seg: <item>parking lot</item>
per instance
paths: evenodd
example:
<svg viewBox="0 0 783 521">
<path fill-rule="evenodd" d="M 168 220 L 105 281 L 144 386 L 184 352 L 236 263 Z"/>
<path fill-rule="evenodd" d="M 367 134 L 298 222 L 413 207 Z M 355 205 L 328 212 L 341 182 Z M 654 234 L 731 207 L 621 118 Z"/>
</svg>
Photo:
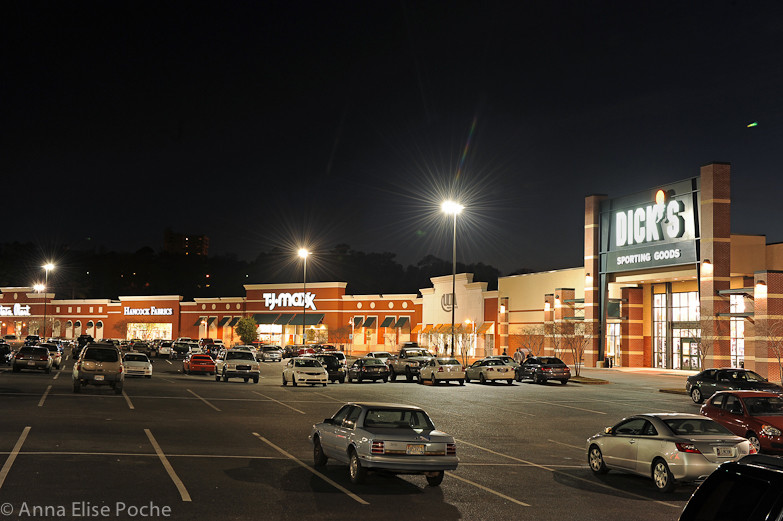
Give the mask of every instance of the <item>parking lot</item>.
<svg viewBox="0 0 783 521">
<path fill-rule="evenodd" d="M 511 385 L 420 385 L 413 383 L 330 384 L 326 387 L 281 387 L 281 364 L 264 364 L 259 385 L 235 380 L 224 383 L 205 375 L 183 375 L 179 361 L 156 360 L 153 379 L 127 379 L 121 396 L 106 388 L 88 387 L 78 394 L 71 392 L 71 359 L 62 370 L 46 374 L 0 369 L 0 399 L 4 400 L 0 433 L 0 514 L 32 518 L 119 518 L 236 519 L 254 516 L 263 519 L 400 519 L 602 519 L 615 517 L 675 520 L 695 487 L 683 484 L 673 494 L 656 493 L 650 480 L 614 472 L 596 478 L 586 465 L 584 439 L 627 415 L 640 412 L 695 412 L 699 409 L 685 396 L 657 392 L 661 387 L 683 387 L 684 376 L 592 370 L 587 375 L 609 379 L 609 385 L 515 383 Z M 367 485 L 351 485 L 346 466 L 331 463 L 318 471 L 312 465 L 312 450 L 307 438 L 312 424 L 332 415 L 345 401 L 403 402 L 424 407 L 439 428 L 457 437 L 460 467 L 448 473 L 441 487 L 428 487 L 423 476 L 370 475 Z"/>
</svg>

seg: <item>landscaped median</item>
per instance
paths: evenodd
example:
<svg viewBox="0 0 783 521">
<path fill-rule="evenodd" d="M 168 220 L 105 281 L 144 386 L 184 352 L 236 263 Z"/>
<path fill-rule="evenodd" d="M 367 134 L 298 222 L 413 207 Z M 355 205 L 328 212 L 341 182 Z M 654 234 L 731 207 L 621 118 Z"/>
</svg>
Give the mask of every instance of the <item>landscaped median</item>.
<svg viewBox="0 0 783 521">
<path fill-rule="evenodd" d="M 597 378 L 592 378 L 583 376 L 573 376 L 569 379 L 569 383 L 575 383 L 589 385 L 598 385 L 609 384 L 610 382 L 606 380 Z"/>
<path fill-rule="evenodd" d="M 680 388 L 665 388 L 663 389 L 659 389 L 659 392 L 673 394 L 686 395 L 690 394 L 684 389 Z"/>
</svg>

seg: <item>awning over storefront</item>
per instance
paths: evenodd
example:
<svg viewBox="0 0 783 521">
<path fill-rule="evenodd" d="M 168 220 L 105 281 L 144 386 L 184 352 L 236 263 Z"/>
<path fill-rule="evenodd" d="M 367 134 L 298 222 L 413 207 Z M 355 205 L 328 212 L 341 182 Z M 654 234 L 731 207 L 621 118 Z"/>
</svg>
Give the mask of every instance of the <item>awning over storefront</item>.
<svg viewBox="0 0 783 521">
<path fill-rule="evenodd" d="M 218 327 L 222 327 L 226 325 L 231 319 L 231 317 L 229 316 L 227 317 L 223 317 L 218 323 Z"/>
<path fill-rule="evenodd" d="M 431 329 L 430 333 L 435 334 L 442 333 L 442 331 L 446 325 L 444 324 L 437 324 L 439 325 L 434 325 L 432 331 Z"/>
<path fill-rule="evenodd" d="M 423 327 L 423 324 L 417 324 L 413 329 L 411 332 L 412 334 L 416 334 L 420 333 Z"/>
<path fill-rule="evenodd" d="M 239 321 L 240 321 L 242 317 L 234 317 L 229 324 L 230 327 L 232 327 L 236 326 Z"/>
<path fill-rule="evenodd" d="M 211 317 L 209 317 L 207 321 L 207 326 L 211 326 L 217 319 L 217 317 L 215 316 Z"/>
<path fill-rule="evenodd" d="M 427 324 L 421 332 L 423 334 L 427 334 L 432 333 L 433 327 L 433 325 Z"/>
<path fill-rule="evenodd" d="M 276 313 L 271 314 L 254 314 L 253 317 L 257 324 L 261 325 L 262 324 L 267 325 L 276 323 L 276 319 L 280 316 Z"/>
<path fill-rule="evenodd" d="M 485 322 L 480 326 L 476 332 L 476 334 L 485 334 L 494 324 L 493 320 L 489 322 Z"/>
<path fill-rule="evenodd" d="M 292 313 L 284 313 L 279 316 L 274 322 L 274 324 L 283 325 L 285 325 L 289 323 L 294 316 L 294 314 Z"/>
<path fill-rule="evenodd" d="M 389 327 L 393 327 L 393 323 L 394 325 L 396 319 L 392 316 L 387 316 L 380 325 L 380 327 L 384 327 L 385 328 Z"/>
<path fill-rule="evenodd" d="M 405 316 L 399 318 L 394 326 L 394 328 L 401 328 L 405 326 L 409 323 L 409 317 Z"/>
<path fill-rule="evenodd" d="M 200 316 L 195 322 L 193 325 L 196 326 L 200 326 L 203 320 L 204 321 L 207 317 L 205 316 Z"/>
<path fill-rule="evenodd" d="M 363 325 L 363 327 L 368 328 L 374 328 L 375 326 L 376 321 L 376 317 L 372 316 L 374 317 L 368 317 L 365 321 Z"/>
<path fill-rule="evenodd" d="M 353 327 L 356 328 L 361 327 L 363 320 L 363 318 L 361 317 L 353 317 Z"/>
<path fill-rule="evenodd" d="M 320 324 L 323 319 L 325 315 L 324 313 L 306 313 L 304 314 L 298 314 L 294 315 L 292 319 L 288 323 L 288 325 L 302 325 L 303 321 L 305 326 L 312 325 L 316 325 Z"/>
</svg>

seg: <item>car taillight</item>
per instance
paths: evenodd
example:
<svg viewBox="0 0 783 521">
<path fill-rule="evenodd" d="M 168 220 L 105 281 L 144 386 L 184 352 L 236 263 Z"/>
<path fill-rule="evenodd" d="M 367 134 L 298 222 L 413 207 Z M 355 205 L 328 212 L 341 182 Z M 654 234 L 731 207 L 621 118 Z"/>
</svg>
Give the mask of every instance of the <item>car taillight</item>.
<svg viewBox="0 0 783 521">
<path fill-rule="evenodd" d="M 549 372 L 552 371 L 552 368 L 548 367 L 543 367 L 542 370 L 545 371 Z"/>
<path fill-rule="evenodd" d="M 447 455 L 456 455 L 456 444 L 454 443 L 447 443 L 446 452 Z"/>
<path fill-rule="evenodd" d="M 77 370 L 80 370 L 82 365 L 81 362 L 77 362 L 76 367 Z"/>
<path fill-rule="evenodd" d="M 438 368 L 438 372 L 444 372 L 444 368 L 442 366 Z"/>
<path fill-rule="evenodd" d="M 372 444 L 371 449 L 371 453 L 374 454 L 383 454 L 384 452 L 384 442 L 382 441 L 373 441 Z"/>
<path fill-rule="evenodd" d="M 495 369 L 491 367 L 490 367 L 486 369 L 489 373 L 489 371 L 494 371 Z"/>
<path fill-rule="evenodd" d="M 696 448 L 695 444 L 687 443 L 675 443 L 676 447 L 678 451 L 688 453 L 696 453 L 701 454 L 700 450 Z"/>
<path fill-rule="evenodd" d="M 122 373 L 123 369 L 123 367 L 121 364 L 118 371 L 118 373 Z"/>
<path fill-rule="evenodd" d="M 44 361 L 48 359 L 50 357 L 48 356 L 41 355 L 40 357 L 39 355 L 39 360 Z"/>
<path fill-rule="evenodd" d="M 749 454 L 756 454 L 757 452 L 755 448 L 751 443 L 749 446 Z"/>
</svg>

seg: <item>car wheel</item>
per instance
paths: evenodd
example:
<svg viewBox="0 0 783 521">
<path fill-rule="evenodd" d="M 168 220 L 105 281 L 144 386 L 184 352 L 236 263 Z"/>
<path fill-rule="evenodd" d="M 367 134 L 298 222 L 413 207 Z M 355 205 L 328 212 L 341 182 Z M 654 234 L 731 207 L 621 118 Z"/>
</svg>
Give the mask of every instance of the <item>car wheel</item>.
<svg viewBox="0 0 783 521">
<path fill-rule="evenodd" d="M 358 376 L 357 374 L 357 383 L 362 383 L 363 381 L 363 377 L 360 373 Z"/>
<path fill-rule="evenodd" d="M 51 367 L 46 367 L 44 370 L 45 374 L 50 374 L 51 370 Z"/>
<path fill-rule="evenodd" d="M 397 377 L 395 370 L 392 366 L 390 369 L 390 380 L 393 382 L 395 382 Z"/>
<path fill-rule="evenodd" d="M 151 379 L 152 375 L 145 375 L 145 377 L 149 379 L 150 377 Z"/>
<path fill-rule="evenodd" d="M 349 467 L 349 474 L 351 483 L 356 484 L 362 484 L 366 479 L 367 470 L 362 467 L 358 455 L 355 450 L 352 449 L 350 454 Z"/>
<path fill-rule="evenodd" d="M 245 377 L 244 380 L 245 383 L 248 383 L 250 378 L 249 377 Z"/>
<path fill-rule="evenodd" d="M 353 381 L 352 377 L 349 374 L 347 378 L 348 383 L 352 383 Z"/>
<path fill-rule="evenodd" d="M 459 384 L 459 385 L 464 386 L 465 382 L 465 380 L 461 379 L 458 380 Z"/>
<path fill-rule="evenodd" d="M 467 375 L 467 373 L 465 377 L 465 382 L 468 383 L 470 383 L 471 380 L 470 379 Z"/>
<path fill-rule="evenodd" d="M 388 381 L 388 377 L 383 377 L 382 380 L 385 383 L 389 382 Z"/>
<path fill-rule="evenodd" d="M 122 394 L 123 390 L 123 386 L 121 385 L 114 387 L 115 394 Z"/>
<path fill-rule="evenodd" d="M 600 449 L 597 445 L 592 445 L 588 452 L 588 463 L 592 472 L 596 474 L 604 474 L 608 472 L 608 468 L 607 468 L 603 459 L 602 453 Z"/>
<path fill-rule="evenodd" d="M 509 379 L 508 381 L 507 379 L 507 384 L 509 385 L 513 385 L 514 380 L 513 379 Z"/>
<path fill-rule="evenodd" d="M 755 449 L 756 453 L 761 453 L 761 448 L 759 439 L 755 433 L 751 431 L 746 436 L 746 437 L 750 443 L 751 446 Z"/>
<path fill-rule="evenodd" d="M 675 484 L 673 476 L 668 466 L 665 461 L 659 458 L 653 461 L 652 474 L 652 478 L 657 489 L 662 492 L 669 492 L 673 490 Z"/>
<path fill-rule="evenodd" d="M 413 381 L 414 375 L 413 375 L 409 366 L 406 366 L 405 371 L 406 381 L 411 382 L 409 381 Z"/>
<path fill-rule="evenodd" d="M 18 366 L 14 365 L 12 368 L 12 371 L 15 372 L 20 372 L 20 368 Z"/>
<path fill-rule="evenodd" d="M 323 383 L 322 386 L 325 387 L 328 385 L 325 383 Z"/>
<path fill-rule="evenodd" d="M 324 452 L 320 442 L 320 437 L 316 436 L 313 443 L 313 459 L 315 467 L 321 467 L 326 465 L 328 459 Z"/>
<path fill-rule="evenodd" d="M 694 387 L 691 391 L 691 397 L 694 403 L 699 404 L 701 404 L 704 400 L 704 398 L 700 390 L 700 388 L 696 387 Z"/>
<path fill-rule="evenodd" d="M 296 387 L 297 385 L 296 378 L 294 375 L 292 378 L 291 384 L 292 382 L 292 386 Z"/>
<path fill-rule="evenodd" d="M 563 379 L 565 380 L 560 380 L 561 385 L 566 385 L 568 381 L 567 379 Z"/>
<path fill-rule="evenodd" d="M 257 376 L 253 377 L 253 382 L 254 384 L 258 384 L 259 380 L 259 378 L 260 377 Z"/>
<path fill-rule="evenodd" d="M 544 384 L 546 383 L 546 379 L 541 375 L 539 374 L 535 374 L 534 379 L 534 383 L 539 384 Z"/>
<path fill-rule="evenodd" d="M 228 376 L 225 370 L 224 369 L 222 376 L 223 383 L 224 382 L 228 382 Z"/>
<path fill-rule="evenodd" d="M 437 385 L 438 383 L 438 382 L 434 373 L 431 377 L 431 382 L 433 386 Z"/>
<path fill-rule="evenodd" d="M 433 487 L 438 486 L 442 483 L 445 473 L 444 471 L 439 471 L 430 477 L 430 475 L 426 476 L 427 481 L 428 485 Z"/>
<path fill-rule="evenodd" d="M 284 373 L 282 376 L 282 384 L 283 386 L 287 386 L 287 382 Z"/>
<path fill-rule="evenodd" d="M 479 375 L 479 382 L 482 384 L 486 384 L 486 378 L 483 373 Z"/>
</svg>

